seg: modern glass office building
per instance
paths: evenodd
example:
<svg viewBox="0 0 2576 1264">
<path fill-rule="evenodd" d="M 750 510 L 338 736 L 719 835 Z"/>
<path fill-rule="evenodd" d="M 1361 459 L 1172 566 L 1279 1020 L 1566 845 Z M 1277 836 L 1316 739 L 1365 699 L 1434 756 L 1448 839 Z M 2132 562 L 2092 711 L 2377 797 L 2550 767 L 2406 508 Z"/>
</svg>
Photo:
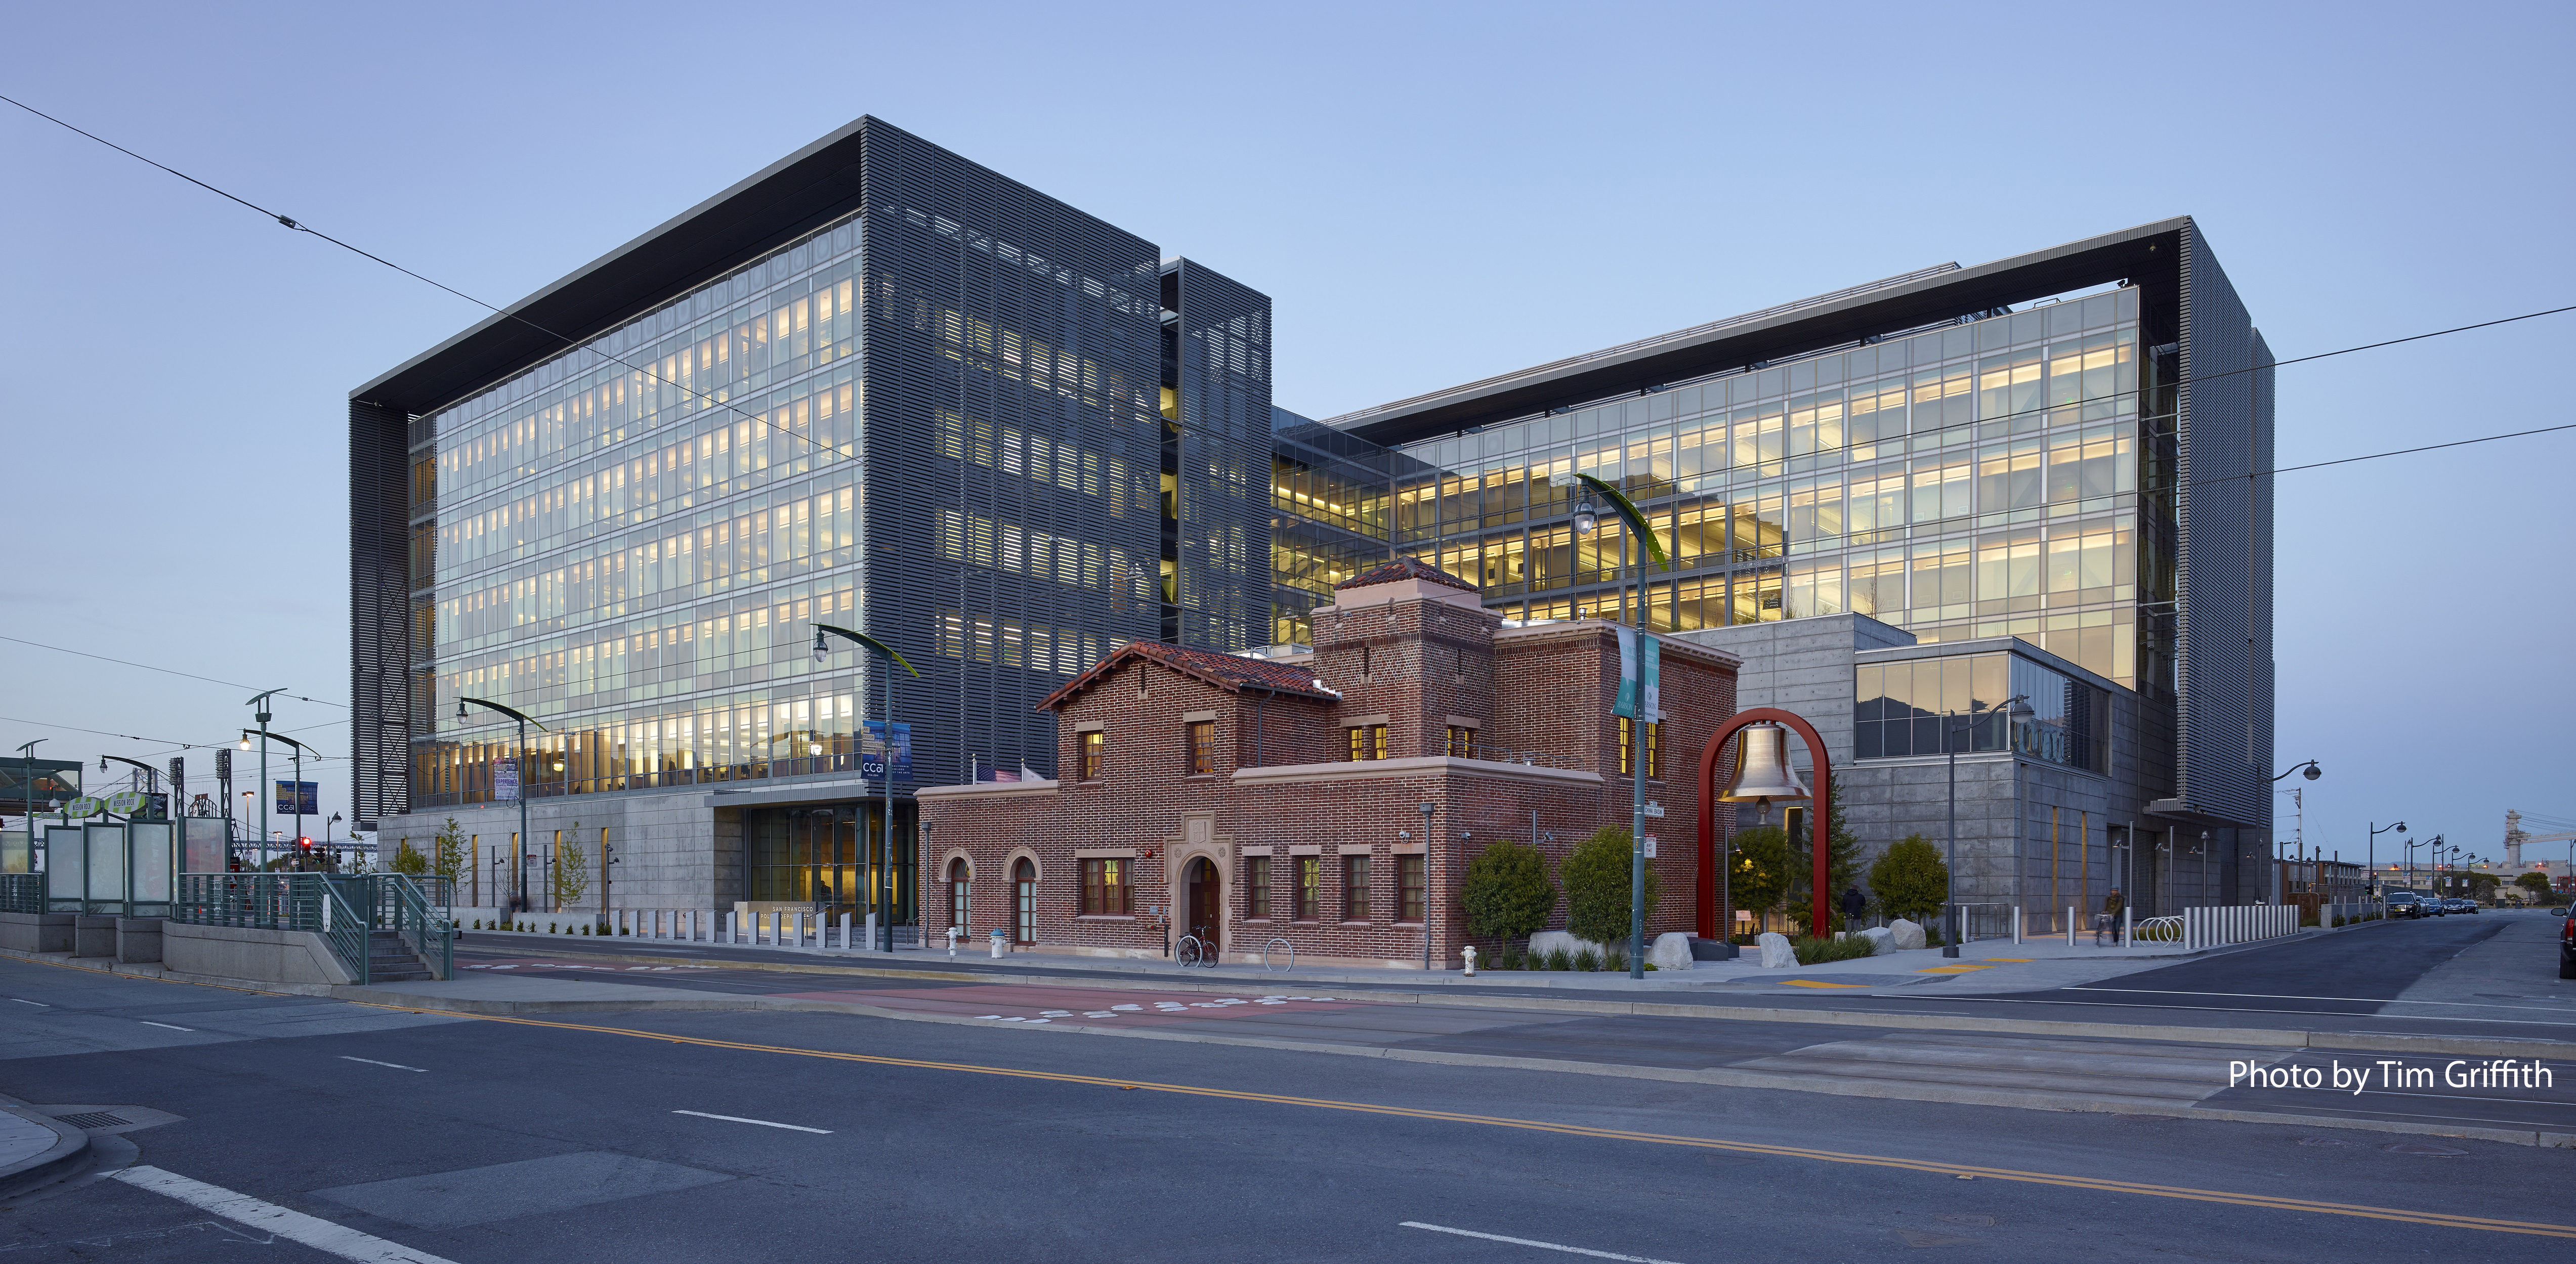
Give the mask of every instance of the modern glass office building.
<svg viewBox="0 0 2576 1264">
<path fill-rule="evenodd" d="M 1969 268 L 1947 264 L 1333 418 L 1320 424 L 1391 449 L 1384 495 L 1343 487 L 1282 455 L 1273 493 L 1281 512 L 1321 520 L 1317 505 L 1353 506 L 1389 547 L 1480 583 L 1488 605 L 1523 619 L 1643 616 L 1652 627 L 1683 632 L 1857 612 L 1908 631 L 1919 645 L 2012 636 L 2135 693 L 2152 749 L 2127 751 L 2136 784 L 2160 786 L 2156 809 L 2171 819 L 2253 831 L 2268 827 L 2272 697 L 2270 485 L 2247 474 L 2270 467 L 2272 419 L 2270 355 L 2195 223 L 2178 218 Z M 1613 519 L 1589 536 L 1572 530 L 1577 490 L 1556 483 L 1572 471 L 1597 475 L 1637 501 L 1669 546 L 1671 569 L 1637 577 L 1638 554 Z M 1283 592 L 1329 553 L 1274 542 Z M 1870 757 L 1913 753 L 1913 724 L 1900 737 L 1872 723 Z M 1872 714 L 1921 713 L 1902 690 L 1866 700 Z M 1298 640 L 1298 605 L 1279 601 L 1278 640 Z M 2051 751 L 2085 751 L 2081 726 L 2051 740 Z"/>
<path fill-rule="evenodd" d="M 861 118 L 351 393 L 352 598 L 359 814 L 420 845 L 452 813 L 471 837 L 467 902 L 493 906 L 577 846 L 620 905 L 855 904 L 881 846 L 910 873 L 911 785 L 1051 772 L 1055 733 L 1037 701 L 1130 639 L 1237 651 L 1265 637 L 1269 509 L 1257 491 L 1272 419 L 1266 296 L 874 118 Z M 889 831 L 870 776 L 888 669 L 839 637 L 813 653 L 818 623 L 864 630 L 892 644 L 920 674 L 894 673 L 898 804 Z M 511 760 L 534 813 L 526 840 L 505 790 Z M 481 700 L 533 716 L 525 752 L 514 723 Z"/>
</svg>

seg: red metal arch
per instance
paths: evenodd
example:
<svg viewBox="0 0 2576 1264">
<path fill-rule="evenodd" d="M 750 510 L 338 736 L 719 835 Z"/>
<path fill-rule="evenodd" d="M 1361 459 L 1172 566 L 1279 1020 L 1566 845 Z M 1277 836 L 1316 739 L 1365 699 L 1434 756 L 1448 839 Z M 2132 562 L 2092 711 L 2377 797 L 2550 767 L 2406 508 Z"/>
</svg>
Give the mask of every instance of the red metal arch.
<svg viewBox="0 0 2576 1264">
<path fill-rule="evenodd" d="M 1738 712 L 1719 727 L 1707 743 L 1699 766 L 1698 843 L 1700 853 L 1698 907 L 1699 934 L 1705 938 L 1720 938 L 1717 923 L 1718 864 L 1716 818 L 1718 765 L 1732 738 L 1745 727 L 1764 722 L 1777 722 L 1796 732 L 1808 746 L 1814 766 L 1811 838 L 1830 841 L 1830 769 L 1821 736 L 1807 721 L 1793 713 L 1775 708 L 1759 708 Z M 1815 846 L 1811 906 L 1811 934 L 1821 938 L 1829 932 L 1832 894 L 1827 888 L 1830 878 L 1830 844 Z"/>
</svg>

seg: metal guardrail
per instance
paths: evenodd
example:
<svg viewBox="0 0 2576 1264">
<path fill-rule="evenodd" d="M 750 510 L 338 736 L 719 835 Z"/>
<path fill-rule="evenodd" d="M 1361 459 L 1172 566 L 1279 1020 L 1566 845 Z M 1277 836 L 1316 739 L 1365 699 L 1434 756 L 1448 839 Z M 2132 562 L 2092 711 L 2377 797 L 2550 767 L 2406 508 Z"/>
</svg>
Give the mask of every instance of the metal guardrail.
<svg viewBox="0 0 2576 1264">
<path fill-rule="evenodd" d="M 40 873 L 0 875 L 0 912 L 21 913 L 43 913 L 48 911 L 44 884 L 45 876 Z"/>
<path fill-rule="evenodd" d="M 441 980 L 453 978 L 453 923 L 433 910 L 428 897 L 404 874 L 345 876 L 316 873 L 213 873 L 180 875 L 179 897 L 168 914 L 172 920 L 188 924 L 305 931 L 321 934 L 357 984 L 371 983 L 370 937 L 378 928 L 395 933 Z"/>
</svg>

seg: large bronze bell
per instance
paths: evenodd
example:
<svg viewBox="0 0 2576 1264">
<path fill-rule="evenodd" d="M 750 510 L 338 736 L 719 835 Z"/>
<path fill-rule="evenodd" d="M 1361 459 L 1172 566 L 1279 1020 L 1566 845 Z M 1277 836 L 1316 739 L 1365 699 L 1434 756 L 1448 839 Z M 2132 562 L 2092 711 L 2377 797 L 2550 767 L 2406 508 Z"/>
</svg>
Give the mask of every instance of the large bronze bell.
<svg viewBox="0 0 2576 1264">
<path fill-rule="evenodd" d="M 1773 801 L 1804 801 L 1812 796 L 1788 762 L 1787 731 L 1781 724 L 1765 722 L 1748 726 L 1739 734 L 1737 770 L 1727 789 L 1717 797 L 1724 802 L 1767 804 Z"/>
</svg>

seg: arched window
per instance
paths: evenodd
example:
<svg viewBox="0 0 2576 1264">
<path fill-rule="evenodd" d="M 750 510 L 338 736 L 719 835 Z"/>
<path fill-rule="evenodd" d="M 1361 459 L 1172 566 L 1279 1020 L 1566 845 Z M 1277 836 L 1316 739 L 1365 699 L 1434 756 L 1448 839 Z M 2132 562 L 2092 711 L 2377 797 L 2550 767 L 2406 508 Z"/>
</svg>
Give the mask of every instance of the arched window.
<svg viewBox="0 0 2576 1264">
<path fill-rule="evenodd" d="M 950 924 L 962 932 L 969 929 L 971 870 L 965 859 L 959 858 L 951 862 L 948 878 L 950 902 Z"/>
<path fill-rule="evenodd" d="M 1029 944 L 1036 943 L 1037 899 L 1037 871 L 1032 862 L 1024 857 L 1016 862 L 1013 872 L 1013 932 L 1015 942 Z"/>
</svg>

